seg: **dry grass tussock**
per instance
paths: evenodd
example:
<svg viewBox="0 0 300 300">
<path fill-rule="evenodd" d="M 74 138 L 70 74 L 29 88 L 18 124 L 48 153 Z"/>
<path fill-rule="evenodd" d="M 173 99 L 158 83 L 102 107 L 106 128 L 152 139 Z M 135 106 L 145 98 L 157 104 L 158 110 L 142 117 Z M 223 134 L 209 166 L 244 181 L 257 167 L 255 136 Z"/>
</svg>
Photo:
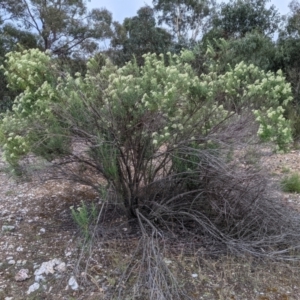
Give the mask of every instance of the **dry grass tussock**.
<svg viewBox="0 0 300 300">
<path fill-rule="evenodd" d="M 298 289 L 286 282 L 290 277 L 297 287 L 299 279 L 295 270 L 299 267 L 300 225 L 300 213 L 285 205 L 270 189 L 272 186 L 262 170 L 257 168 L 258 155 L 246 152 L 240 159 L 228 145 L 226 140 L 218 142 L 225 147 L 205 147 L 201 149 L 190 148 L 184 143 L 175 149 L 166 148 L 164 164 L 162 168 L 164 176 L 159 176 L 152 182 L 143 181 L 138 191 L 134 219 L 129 219 L 123 201 L 110 184 L 105 185 L 105 180 L 94 172 L 92 161 L 86 156 L 74 153 L 62 161 L 54 161 L 45 179 L 65 179 L 91 186 L 100 194 L 102 199 L 97 220 L 90 225 L 90 233 L 83 246 L 76 268 L 78 277 L 87 290 L 104 299 L 277 299 L 293 299 Z M 103 289 L 101 283 L 103 279 L 110 284 L 108 290 Z M 270 269 L 281 276 L 276 279 Z M 184 164 L 184 171 L 180 171 L 181 164 Z"/>
<path fill-rule="evenodd" d="M 140 194 L 141 204 L 136 210 L 137 219 L 128 220 L 116 195 L 108 193 L 101 206 L 96 224 L 91 226 L 92 238 L 86 242 L 77 265 L 77 273 L 88 290 L 109 299 L 297 299 L 299 282 L 299 233 L 300 217 L 299 212 L 288 207 L 272 194 L 268 180 L 262 171 L 250 166 L 241 167 L 234 163 L 225 163 L 222 157 L 213 150 L 203 150 L 196 155 L 201 155 L 201 168 L 193 171 L 193 177 L 180 174 L 163 178 L 143 187 Z M 104 293 L 98 281 L 104 275 L 110 283 L 110 289 Z M 182 148 L 187 157 L 195 154 L 194 149 Z"/>
</svg>

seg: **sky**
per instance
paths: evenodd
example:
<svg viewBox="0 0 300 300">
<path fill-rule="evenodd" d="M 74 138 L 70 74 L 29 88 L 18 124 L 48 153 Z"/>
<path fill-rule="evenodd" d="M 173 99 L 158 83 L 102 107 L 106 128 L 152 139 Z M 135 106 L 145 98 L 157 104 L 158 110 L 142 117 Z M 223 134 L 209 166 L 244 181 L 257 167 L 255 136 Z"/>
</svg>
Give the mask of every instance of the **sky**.
<svg viewBox="0 0 300 300">
<path fill-rule="evenodd" d="M 131 17 L 135 16 L 138 9 L 143 6 L 147 4 L 152 6 L 152 0 L 95 0 L 88 0 L 87 4 L 89 9 L 94 8 L 105 8 L 110 11 L 113 15 L 113 20 L 116 20 L 122 23 L 126 17 Z M 287 14 L 289 11 L 288 5 L 292 0 L 272 0 L 267 4 L 271 5 L 273 4 L 277 8 L 281 15 Z M 217 1 L 220 2 L 229 2 L 225 0 L 226 1 Z"/>
</svg>

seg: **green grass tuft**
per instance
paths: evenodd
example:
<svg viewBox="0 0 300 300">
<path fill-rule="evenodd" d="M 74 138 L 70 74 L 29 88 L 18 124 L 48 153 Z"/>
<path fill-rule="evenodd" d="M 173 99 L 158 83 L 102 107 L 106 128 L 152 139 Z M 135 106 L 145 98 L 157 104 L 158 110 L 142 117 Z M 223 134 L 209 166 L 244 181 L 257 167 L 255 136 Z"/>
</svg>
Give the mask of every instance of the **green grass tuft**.
<svg viewBox="0 0 300 300">
<path fill-rule="evenodd" d="M 300 175 L 297 173 L 295 173 L 291 175 L 286 177 L 281 181 L 282 189 L 285 192 L 291 192 L 300 193 Z"/>
</svg>

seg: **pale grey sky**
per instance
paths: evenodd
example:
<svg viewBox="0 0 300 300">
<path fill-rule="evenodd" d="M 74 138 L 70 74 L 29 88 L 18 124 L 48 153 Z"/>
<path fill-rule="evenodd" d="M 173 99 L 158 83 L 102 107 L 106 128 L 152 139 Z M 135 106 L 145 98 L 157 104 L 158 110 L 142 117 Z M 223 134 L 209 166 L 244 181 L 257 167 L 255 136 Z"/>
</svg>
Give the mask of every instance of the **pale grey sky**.
<svg viewBox="0 0 300 300">
<path fill-rule="evenodd" d="M 121 22 L 127 17 L 131 17 L 135 15 L 138 9 L 146 4 L 152 6 L 152 0 L 96 0 L 91 0 L 87 2 L 89 8 L 102 8 L 104 7 L 110 11 L 113 15 L 113 19 Z M 286 14 L 289 12 L 288 4 L 292 1 L 290 0 L 272 0 L 268 4 L 270 5 L 274 3 L 281 15 Z M 218 2 L 223 2 L 219 0 Z M 225 0 L 224 2 L 229 2 Z"/>
</svg>

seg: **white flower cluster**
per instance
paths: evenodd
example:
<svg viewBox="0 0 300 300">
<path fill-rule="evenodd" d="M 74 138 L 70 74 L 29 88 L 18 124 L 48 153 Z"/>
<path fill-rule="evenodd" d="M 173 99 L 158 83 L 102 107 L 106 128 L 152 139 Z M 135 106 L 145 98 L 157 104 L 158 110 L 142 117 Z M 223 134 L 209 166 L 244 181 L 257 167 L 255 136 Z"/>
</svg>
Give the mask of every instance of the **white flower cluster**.
<svg viewBox="0 0 300 300">
<path fill-rule="evenodd" d="M 284 152 L 288 150 L 289 146 L 292 141 L 292 133 L 291 126 L 289 120 L 285 119 L 283 115 L 284 110 L 281 105 L 276 108 L 269 108 L 266 112 L 257 110 L 253 111 L 256 117 L 256 121 L 260 124 L 258 132 L 258 136 L 264 141 L 269 141 L 273 142 L 276 146 L 275 150 L 278 152 Z"/>
<path fill-rule="evenodd" d="M 51 112 L 51 102 L 56 101 L 58 97 L 56 89 L 52 86 L 50 74 L 51 64 L 51 59 L 48 53 L 44 53 L 37 49 L 33 49 L 20 52 L 12 52 L 7 54 L 5 68 L 5 74 L 8 80 L 10 88 L 24 91 L 15 98 L 11 114 L 9 111 L 2 118 L 0 126 L 0 140 L 3 145 L 4 154 L 4 158 L 11 163 L 14 164 L 20 157 L 28 152 L 30 148 L 30 136 L 34 129 L 33 123 L 48 119 Z"/>
</svg>

